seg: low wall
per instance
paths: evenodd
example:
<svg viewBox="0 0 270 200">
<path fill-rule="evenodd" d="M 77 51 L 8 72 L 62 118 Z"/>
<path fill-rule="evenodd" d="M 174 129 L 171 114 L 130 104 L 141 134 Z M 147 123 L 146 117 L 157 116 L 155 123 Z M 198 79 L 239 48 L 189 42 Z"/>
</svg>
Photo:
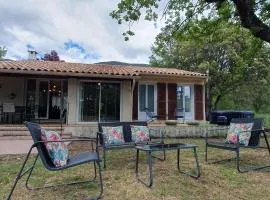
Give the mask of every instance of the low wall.
<svg viewBox="0 0 270 200">
<path fill-rule="evenodd" d="M 226 135 L 227 133 L 227 129 L 223 130 L 218 130 L 216 129 L 223 128 L 223 129 L 226 127 L 218 127 L 210 125 L 196 125 L 178 126 L 172 126 L 166 125 L 168 126 L 164 127 L 165 133 L 165 137 L 171 138 L 198 137 L 205 137 L 207 131 L 209 137 L 221 137 Z"/>
<path fill-rule="evenodd" d="M 97 129 L 98 131 L 97 124 L 89 125 L 79 124 L 81 125 L 69 125 L 65 126 L 64 131 L 64 132 L 71 133 L 72 133 L 73 136 L 81 136 L 96 137 Z"/>
<path fill-rule="evenodd" d="M 170 138 L 192 137 L 205 137 L 206 132 L 208 131 L 209 138 L 210 137 L 221 137 L 226 135 L 227 131 L 226 127 L 222 126 L 204 125 L 189 125 L 175 126 L 171 125 L 163 126 L 159 126 L 151 125 L 150 127 L 153 129 L 159 130 L 164 132 L 165 133 L 165 137 Z M 96 124 L 90 124 L 92 125 L 86 124 L 88 125 L 81 124 L 79 125 L 69 125 L 65 127 L 64 131 L 68 133 L 72 133 L 73 136 L 81 136 L 96 137 L 96 133 L 98 129 Z M 216 129 L 221 129 L 220 128 L 224 130 L 218 130 Z"/>
</svg>

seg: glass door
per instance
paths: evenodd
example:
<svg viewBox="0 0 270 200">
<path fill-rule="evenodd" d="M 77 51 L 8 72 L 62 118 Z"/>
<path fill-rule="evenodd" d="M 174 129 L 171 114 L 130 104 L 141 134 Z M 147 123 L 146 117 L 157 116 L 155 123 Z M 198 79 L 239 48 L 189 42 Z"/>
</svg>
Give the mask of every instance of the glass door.
<svg viewBox="0 0 270 200">
<path fill-rule="evenodd" d="M 81 84 L 80 93 L 80 121 L 84 122 L 95 121 L 99 121 L 99 103 L 100 91 L 100 87 L 98 83 L 94 82 L 84 82 Z"/>
<path fill-rule="evenodd" d="M 138 116 L 138 120 L 148 120 L 147 117 L 145 110 L 147 108 L 150 112 L 154 113 L 158 112 L 156 110 L 156 85 L 154 84 L 139 84 L 139 107 Z"/>
<path fill-rule="evenodd" d="M 193 119 L 192 112 L 192 106 L 191 101 L 192 103 L 191 88 L 192 90 L 191 86 L 185 85 L 187 86 L 179 85 L 178 84 L 177 91 L 177 111 L 176 115 L 179 116 L 183 116 L 183 119 L 186 120 L 191 120 Z"/>
<path fill-rule="evenodd" d="M 62 109 L 63 111 L 62 104 L 63 106 L 62 97 L 62 91 L 63 93 L 62 85 L 62 81 L 60 80 L 50 80 L 49 83 L 49 99 L 48 103 L 49 109 L 49 119 L 60 119 L 60 114 Z"/>
<path fill-rule="evenodd" d="M 44 80 L 38 80 L 37 83 L 37 102 L 37 110 L 36 117 L 42 119 L 48 119 L 48 115 L 49 109 L 48 105 L 49 99 L 49 82 L 48 80 L 42 81 Z"/>
<path fill-rule="evenodd" d="M 101 83 L 101 92 L 100 113 L 100 121 L 119 121 L 120 119 L 120 84 L 118 83 Z"/>
<path fill-rule="evenodd" d="M 120 83 L 110 83 L 90 82 L 82 82 L 80 89 L 80 122 L 109 121 L 120 121 Z"/>
</svg>

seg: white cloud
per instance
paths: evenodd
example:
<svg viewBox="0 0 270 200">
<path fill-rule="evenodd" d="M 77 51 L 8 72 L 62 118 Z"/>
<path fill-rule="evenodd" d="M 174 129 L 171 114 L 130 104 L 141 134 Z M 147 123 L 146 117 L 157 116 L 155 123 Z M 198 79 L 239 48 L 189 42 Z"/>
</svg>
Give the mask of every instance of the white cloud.
<svg viewBox="0 0 270 200">
<path fill-rule="evenodd" d="M 110 11 L 114 9 L 119 1 L 115 0 L 56 0 L 52 1 L 42 0 L 37 1 L 31 0 L 24 0 L 20 1 L 10 0 L 11 1 L 0 0 L 0 5 L 1 9 L 0 18 L 5 20 L 0 21 L 0 45 L 6 45 L 8 52 L 7 57 L 12 59 L 21 58 L 27 59 L 27 44 L 33 46 L 39 53 L 43 54 L 52 50 L 56 50 L 61 59 L 72 62 L 85 62 L 90 63 L 102 61 L 115 60 L 126 62 L 141 63 L 148 63 L 148 58 L 151 54 L 150 48 L 159 30 L 154 26 L 153 22 L 141 21 L 132 27 L 137 34 L 127 42 L 124 41 L 122 34 L 127 28 L 126 26 L 121 26 L 109 16 Z M 78 49 L 65 49 L 64 44 L 70 40 L 78 44 L 87 52 L 82 54 Z M 87 56 L 87 53 L 99 55 L 98 57 Z"/>
</svg>

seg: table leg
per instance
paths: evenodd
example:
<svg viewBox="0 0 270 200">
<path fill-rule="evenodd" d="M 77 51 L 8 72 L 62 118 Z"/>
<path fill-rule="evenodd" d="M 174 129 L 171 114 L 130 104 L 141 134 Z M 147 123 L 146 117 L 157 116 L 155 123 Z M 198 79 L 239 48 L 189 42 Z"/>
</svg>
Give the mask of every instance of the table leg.
<svg viewBox="0 0 270 200">
<path fill-rule="evenodd" d="M 180 149 L 177 149 L 177 167 L 180 172 Z"/>
<path fill-rule="evenodd" d="M 146 152 L 147 156 L 147 161 L 149 169 L 149 183 L 145 183 L 142 179 L 140 179 L 138 170 L 139 156 L 139 149 L 137 149 L 136 158 L 136 176 L 138 181 L 139 181 L 148 187 L 151 187 L 153 183 L 152 165 L 152 156 L 151 151 L 148 151 Z"/>
<path fill-rule="evenodd" d="M 139 155 L 139 149 L 137 149 L 136 154 L 136 166 L 135 171 L 136 169 L 135 174 L 136 172 L 136 176 L 138 179 L 138 169 Z"/>
<path fill-rule="evenodd" d="M 193 151 L 196 163 L 196 168 L 197 170 L 196 175 L 194 175 L 189 172 L 182 171 L 180 168 L 180 149 L 177 150 L 177 164 L 179 172 L 187 175 L 193 178 L 197 178 L 196 179 L 200 177 L 200 169 L 199 162 L 197 154 L 196 147 L 193 147 Z"/>
<path fill-rule="evenodd" d="M 153 179 L 152 168 L 152 155 L 150 150 L 149 152 L 147 152 L 148 161 L 149 169 L 149 181 L 150 179 L 149 186 L 147 187 L 151 187 L 153 183 Z"/>
</svg>

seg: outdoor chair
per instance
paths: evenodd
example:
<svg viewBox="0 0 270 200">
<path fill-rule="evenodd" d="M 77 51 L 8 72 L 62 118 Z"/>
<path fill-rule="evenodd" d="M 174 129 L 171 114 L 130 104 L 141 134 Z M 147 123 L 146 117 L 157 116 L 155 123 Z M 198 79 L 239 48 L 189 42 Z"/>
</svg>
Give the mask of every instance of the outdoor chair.
<svg viewBox="0 0 270 200">
<path fill-rule="evenodd" d="M 27 172 L 28 174 L 25 185 L 28 190 L 33 190 L 37 189 L 48 188 L 58 186 L 70 185 L 83 183 L 87 183 L 95 181 L 97 176 L 97 166 L 98 164 L 99 176 L 99 182 L 100 190 L 99 194 L 95 197 L 90 197 L 86 199 L 100 199 L 103 192 L 103 185 L 101 171 L 101 166 L 100 164 L 101 160 L 99 156 L 98 149 L 96 144 L 96 149 L 94 149 L 93 143 L 97 143 L 96 142 L 96 139 L 84 137 L 79 137 L 68 139 L 64 139 L 57 141 L 45 141 L 48 142 L 62 142 L 83 141 L 87 141 L 91 142 L 91 147 L 90 151 L 81 153 L 77 155 L 71 156 L 69 158 L 66 165 L 59 167 L 55 167 L 52 161 L 44 144 L 44 141 L 41 140 L 41 128 L 39 124 L 29 122 L 25 122 L 26 126 L 30 132 L 34 143 L 30 148 L 26 157 L 16 177 L 15 181 L 9 194 L 7 199 L 10 200 L 13 192 L 19 179 L 23 177 Z M 35 187 L 33 188 L 28 185 L 29 180 L 31 176 L 39 156 L 45 168 L 50 171 L 60 171 L 69 168 L 84 164 L 93 163 L 94 171 L 94 176 L 92 180 L 83 180 L 60 184 L 54 185 L 49 185 L 41 187 Z M 35 147 L 38 153 L 35 157 L 32 165 L 28 169 L 24 169 L 32 151 Z"/>
<path fill-rule="evenodd" d="M 154 114 L 151 112 L 150 112 L 148 108 L 145 108 L 145 112 L 147 117 L 149 120 L 148 121 L 150 122 L 156 119 L 158 119 L 159 116 Z"/>
<path fill-rule="evenodd" d="M 130 122 L 102 122 L 98 123 L 97 141 L 98 140 L 99 141 L 99 145 L 102 149 L 103 155 L 103 167 L 106 168 L 107 156 L 106 156 L 108 151 L 111 150 L 118 150 L 130 148 L 134 149 L 136 145 L 141 144 L 163 144 L 164 142 L 164 130 L 158 130 L 149 128 L 149 140 L 143 142 L 137 143 L 135 143 L 132 139 L 132 133 L 131 126 L 148 126 L 148 123 L 145 121 L 132 121 Z M 106 136 L 104 135 L 103 128 L 106 127 L 117 127 L 122 125 L 123 129 L 123 135 L 124 141 L 123 143 L 115 144 L 106 144 L 105 140 L 104 140 Z M 160 160 L 164 160 L 166 159 L 165 150 L 163 153 L 163 157 L 161 158 L 154 156 Z"/>
<path fill-rule="evenodd" d="M 228 128 L 207 130 L 205 140 L 205 160 L 207 163 L 208 157 L 208 148 L 214 148 L 226 150 L 235 152 L 236 154 L 236 164 L 238 172 L 243 173 L 243 172 L 247 172 L 253 170 L 257 170 L 262 169 L 268 167 L 270 167 L 270 162 L 269 165 L 268 165 L 252 167 L 247 167 L 243 170 L 240 166 L 240 150 L 243 149 L 267 149 L 270 155 L 269 141 L 268 143 L 266 132 L 265 134 L 265 132 L 263 128 L 263 119 L 257 119 L 239 118 L 235 118 L 231 120 L 231 123 L 253 123 L 253 125 L 251 131 L 251 136 L 250 138 L 247 146 L 240 144 L 239 139 L 239 134 L 237 135 L 237 139 L 236 144 L 231 144 L 227 142 L 223 141 L 223 142 L 210 141 L 208 137 L 208 132 L 217 131 L 228 130 Z M 261 136 L 262 134 L 265 140 L 266 146 L 267 147 L 264 147 L 260 146 L 260 142 Z M 235 159 L 233 158 L 229 158 L 231 159 L 227 159 L 219 160 L 211 163 L 218 163 L 224 161 L 229 161 Z"/>
<path fill-rule="evenodd" d="M 181 119 L 182 119 L 183 123 L 185 121 L 184 110 L 183 108 L 176 108 L 175 111 L 175 116 L 176 120 Z"/>
</svg>

